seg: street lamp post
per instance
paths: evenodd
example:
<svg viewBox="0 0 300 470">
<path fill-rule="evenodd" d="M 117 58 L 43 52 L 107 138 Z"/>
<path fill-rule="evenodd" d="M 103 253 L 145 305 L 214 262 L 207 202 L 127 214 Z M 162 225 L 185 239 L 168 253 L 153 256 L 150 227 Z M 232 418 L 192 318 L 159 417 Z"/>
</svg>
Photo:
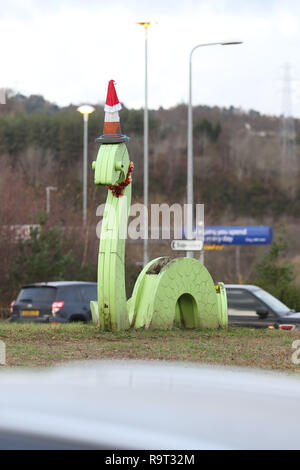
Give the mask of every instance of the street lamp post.
<svg viewBox="0 0 300 470">
<path fill-rule="evenodd" d="M 194 207 L 194 192 L 193 181 L 194 177 L 193 172 L 193 120 L 192 97 L 192 60 L 194 51 L 199 48 L 208 46 L 221 45 L 223 46 L 228 45 L 232 45 L 241 44 L 243 41 L 229 41 L 225 42 L 208 43 L 200 44 L 195 46 L 191 51 L 189 59 L 189 93 L 188 116 L 188 134 L 187 138 L 188 142 L 187 169 L 187 202 L 188 206 L 187 221 L 187 238 L 193 239 L 193 229 Z M 191 251 L 187 251 L 187 257 L 191 258 L 194 257 L 194 253 Z"/>
<path fill-rule="evenodd" d="M 148 214 L 149 192 L 149 129 L 148 106 L 148 28 L 154 23 L 148 22 L 140 22 L 135 23 L 144 27 L 145 35 L 145 95 L 144 118 L 144 238 L 143 257 L 143 261 L 145 267 L 149 261 L 148 250 Z"/>
<path fill-rule="evenodd" d="M 93 113 L 96 110 L 92 106 L 86 105 L 82 105 L 76 110 L 83 115 L 84 125 L 83 153 L 83 225 L 86 225 L 87 221 L 87 174 L 88 152 L 88 123 L 89 115 Z"/>
<path fill-rule="evenodd" d="M 51 205 L 50 200 L 50 195 L 51 191 L 57 191 L 57 187 L 49 186 L 50 187 L 46 187 L 46 212 L 49 216 L 50 214 Z"/>
</svg>

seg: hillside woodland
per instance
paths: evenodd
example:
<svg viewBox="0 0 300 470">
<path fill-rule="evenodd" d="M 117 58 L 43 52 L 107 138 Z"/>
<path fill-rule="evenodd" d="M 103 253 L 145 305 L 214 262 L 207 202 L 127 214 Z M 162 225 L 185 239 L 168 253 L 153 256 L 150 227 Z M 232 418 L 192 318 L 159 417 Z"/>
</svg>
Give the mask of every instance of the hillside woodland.
<svg viewBox="0 0 300 470">
<path fill-rule="evenodd" d="M 90 116 L 89 125 L 88 228 L 82 229 L 82 160 L 83 130 L 82 117 L 73 105 L 63 108 L 47 101 L 41 96 L 26 96 L 10 91 L 6 105 L 0 105 L 0 192 L 1 196 L 0 215 L 0 304 L 4 305 L 13 299 L 20 286 L 24 283 L 55 279 L 77 279 L 96 280 L 97 253 L 99 241 L 96 235 L 96 227 L 100 220 L 96 213 L 97 206 L 105 202 L 106 189 L 94 187 L 91 164 L 96 158 L 98 147 L 94 140 L 102 133 L 104 116 L 103 105 L 95 104 L 96 112 Z M 298 234 L 298 223 L 300 216 L 299 154 L 300 150 L 300 121 L 295 119 L 295 140 L 287 143 L 296 147 L 292 158 L 282 143 L 282 118 L 277 116 L 265 116 L 253 110 L 247 112 L 239 109 L 199 106 L 194 109 L 195 202 L 205 204 L 205 222 L 210 225 L 268 224 L 273 226 L 276 235 L 284 238 L 284 248 L 276 262 L 280 264 L 291 263 L 293 274 L 291 280 L 296 288 L 300 285 L 300 242 Z M 186 200 L 187 105 L 180 104 L 170 109 L 161 109 L 150 111 L 150 203 L 184 204 Z M 234 248 L 225 247 L 224 250 L 206 252 L 205 262 L 216 281 L 221 280 L 228 282 L 253 281 L 257 273 L 257 266 L 266 254 L 269 247 L 242 247 L 240 266 L 237 270 Z M 143 186 L 143 110 L 130 110 L 124 105 L 120 115 L 122 131 L 130 137 L 129 152 L 135 166 L 133 177 L 133 202 L 142 202 Z M 129 295 L 142 262 L 142 243 L 129 241 L 127 249 L 127 285 Z M 12 235 L 11 226 L 25 224 L 41 224 L 42 232 L 26 242 L 19 241 Z M 173 256 L 169 240 L 150 242 L 150 258 L 165 254 Z M 46 216 L 46 186 L 57 186 L 57 191 L 51 193 L 51 214 Z"/>
</svg>

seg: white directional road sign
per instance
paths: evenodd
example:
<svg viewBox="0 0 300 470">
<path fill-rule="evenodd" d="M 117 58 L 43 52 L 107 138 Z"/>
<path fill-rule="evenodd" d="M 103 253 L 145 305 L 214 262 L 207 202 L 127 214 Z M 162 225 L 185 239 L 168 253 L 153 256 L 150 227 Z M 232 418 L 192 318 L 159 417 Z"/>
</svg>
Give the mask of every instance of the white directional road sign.
<svg viewBox="0 0 300 470">
<path fill-rule="evenodd" d="M 203 241 L 199 240 L 176 240 L 172 242 L 171 246 L 172 250 L 177 251 L 202 251 L 203 249 Z"/>
</svg>

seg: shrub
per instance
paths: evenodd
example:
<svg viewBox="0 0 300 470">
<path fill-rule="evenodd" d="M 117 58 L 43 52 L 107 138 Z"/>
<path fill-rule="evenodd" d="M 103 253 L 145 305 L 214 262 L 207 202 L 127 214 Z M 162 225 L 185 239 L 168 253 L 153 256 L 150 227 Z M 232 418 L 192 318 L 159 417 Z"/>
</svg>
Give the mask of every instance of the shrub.
<svg viewBox="0 0 300 470">
<path fill-rule="evenodd" d="M 262 258 L 255 266 L 254 283 L 272 294 L 292 309 L 300 311 L 300 290 L 294 283 L 294 269 L 292 264 L 283 264 L 280 260 L 281 256 L 284 254 L 288 247 L 283 235 L 279 235 L 277 240 L 273 242 L 266 254 Z"/>
</svg>

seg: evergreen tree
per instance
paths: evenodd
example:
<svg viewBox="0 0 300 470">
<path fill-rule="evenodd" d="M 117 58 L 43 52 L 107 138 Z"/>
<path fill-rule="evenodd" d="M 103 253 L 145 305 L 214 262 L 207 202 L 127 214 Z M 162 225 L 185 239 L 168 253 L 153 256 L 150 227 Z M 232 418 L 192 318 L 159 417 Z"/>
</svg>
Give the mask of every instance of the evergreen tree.
<svg viewBox="0 0 300 470">
<path fill-rule="evenodd" d="M 28 284 L 36 282 L 57 281 L 68 279 L 68 274 L 76 264 L 76 260 L 71 250 L 68 250 L 62 236 L 61 230 L 56 227 L 50 228 L 47 230 L 42 227 L 41 232 L 37 229 L 33 230 L 30 240 L 20 240 L 18 244 L 18 255 L 11 268 L 11 279 L 14 285 L 18 287 L 22 284 Z"/>
<path fill-rule="evenodd" d="M 255 270 L 254 283 L 269 292 L 283 302 L 288 305 L 291 309 L 300 310 L 300 290 L 294 283 L 295 278 L 293 265 L 291 263 L 283 264 L 281 259 L 288 247 L 287 243 L 282 235 L 280 235 L 277 240 L 273 242 L 266 254 L 262 258 L 255 266 Z"/>
</svg>

